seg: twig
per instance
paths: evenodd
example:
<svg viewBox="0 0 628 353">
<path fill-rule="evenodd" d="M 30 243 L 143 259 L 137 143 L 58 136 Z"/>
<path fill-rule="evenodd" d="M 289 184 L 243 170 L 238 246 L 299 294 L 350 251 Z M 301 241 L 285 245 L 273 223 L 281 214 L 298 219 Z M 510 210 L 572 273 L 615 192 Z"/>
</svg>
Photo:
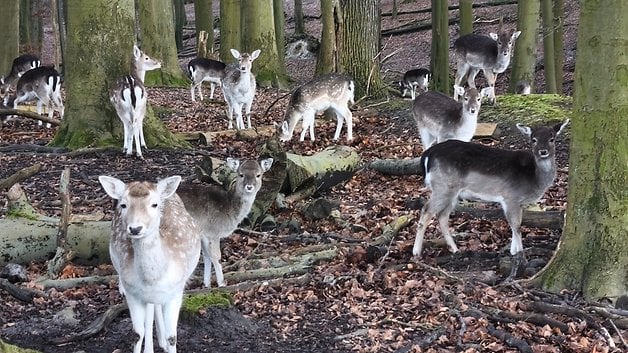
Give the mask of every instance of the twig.
<svg viewBox="0 0 628 353">
<path fill-rule="evenodd" d="M 624 348 L 624 349 L 628 349 L 628 345 L 625 340 L 624 341 L 623 335 L 619 330 L 613 321 L 609 319 L 608 321 L 610 325 L 615 331 L 618 337 Z"/>
<path fill-rule="evenodd" d="M 525 353 L 533 353 L 533 351 L 529 344 L 525 341 L 517 338 L 505 331 L 497 329 L 490 324 L 487 328 L 488 332 L 495 337 L 500 339 L 509 346 L 517 348 L 520 352 Z"/>
</svg>

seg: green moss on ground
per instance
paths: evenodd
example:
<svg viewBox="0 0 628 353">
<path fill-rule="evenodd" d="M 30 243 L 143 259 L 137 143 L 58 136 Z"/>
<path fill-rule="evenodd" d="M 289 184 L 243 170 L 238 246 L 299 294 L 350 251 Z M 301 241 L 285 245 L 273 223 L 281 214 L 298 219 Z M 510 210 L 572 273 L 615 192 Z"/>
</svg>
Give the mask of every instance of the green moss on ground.
<svg viewBox="0 0 628 353">
<path fill-rule="evenodd" d="M 0 353 L 40 353 L 39 351 L 28 349 L 22 348 L 6 343 L 0 339 Z"/>
<path fill-rule="evenodd" d="M 510 124 L 521 123 L 529 125 L 561 121 L 571 117 L 572 113 L 572 97 L 553 94 L 542 94 L 520 95 L 509 94 L 497 96 L 497 105 L 491 105 L 487 103 L 483 103 L 479 116 L 478 121 L 483 122 L 492 122 L 502 124 Z"/>
<path fill-rule="evenodd" d="M 218 308 L 227 308 L 232 306 L 234 302 L 233 298 L 230 292 L 218 289 L 198 294 L 188 294 L 184 295 L 181 311 L 181 315 L 191 317 L 196 316 L 199 312 L 204 311 L 211 307 Z"/>
</svg>

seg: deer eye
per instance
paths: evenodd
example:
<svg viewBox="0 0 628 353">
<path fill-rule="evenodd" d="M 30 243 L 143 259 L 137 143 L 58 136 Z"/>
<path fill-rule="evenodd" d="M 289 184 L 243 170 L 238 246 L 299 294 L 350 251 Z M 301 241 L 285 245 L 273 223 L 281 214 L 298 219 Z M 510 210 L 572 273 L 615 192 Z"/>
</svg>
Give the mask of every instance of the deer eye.
<svg viewBox="0 0 628 353">
<path fill-rule="evenodd" d="M 549 140 L 551 144 L 552 143 L 554 142 L 554 138 L 552 138 Z"/>
<path fill-rule="evenodd" d="M 261 174 L 257 174 L 256 177 L 257 178 L 261 178 Z"/>
<path fill-rule="evenodd" d="M 538 141 L 537 138 L 533 137 L 533 138 L 530 139 L 535 143 Z"/>
<path fill-rule="evenodd" d="M 239 174 L 240 179 L 241 178 L 244 178 L 244 174 Z"/>
<path fill-rule="evenodd" d="M 156 203 L 154 203 L 150 206 L 153 208 L 157 208 L 158 206 L 158 204 Z"/>
<path fill-rule="evenodd" d="M 125 209 L 127 208 L 127 205 L 125 204 L 120 204 L 120 208 Z"/>
</svg>

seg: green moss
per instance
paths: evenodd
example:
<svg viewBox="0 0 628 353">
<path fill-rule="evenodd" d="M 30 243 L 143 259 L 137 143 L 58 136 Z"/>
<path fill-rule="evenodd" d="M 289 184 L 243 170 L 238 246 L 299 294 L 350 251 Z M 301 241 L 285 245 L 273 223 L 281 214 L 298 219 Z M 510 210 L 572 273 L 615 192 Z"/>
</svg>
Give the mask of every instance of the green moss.
<svg viewBox="0 0 628 353">
<path fill-rule="evenodd" d="M 17 218 L 22 218 L 30 220 L 37 220 L 40 218 L 38 214 L 33 210 L 29 210 L 22 207 L 18 207 L 10 209 L 7 212 L 7 216 L 14 219 Z"/>
<path fill-rule="evenodd" d="M 497 104 L 493 106 L 487 103 L 483 103 L 478 120 L 482 122 L 491 122 L 511 124 L 518 123 L 522 123 L 530 125 L 546 122 L 562 121 L 572 116 L 572 97 L 564 96 L 553 94 L 542 94 L 520 95 L 507 94 L 497 96 Z"/>
<path fill-rule="evenodd" d="M 182 314 L 194 316 L 200 311 L 205 310 L 211 307 L 223 308 L 227 308 L 233 305 L 233 299 L 232 294 L 224 290 L 214 290 L 208 293 L 196 294 L 188 294 L 184 296 L 182 306 Z"/>
<path fill-rule="evenodd" d="M 6 343 L 0 339 L 0 353 L 40 353 L 39 351 L 28 349 L 22 348 Z"/>
</svg>

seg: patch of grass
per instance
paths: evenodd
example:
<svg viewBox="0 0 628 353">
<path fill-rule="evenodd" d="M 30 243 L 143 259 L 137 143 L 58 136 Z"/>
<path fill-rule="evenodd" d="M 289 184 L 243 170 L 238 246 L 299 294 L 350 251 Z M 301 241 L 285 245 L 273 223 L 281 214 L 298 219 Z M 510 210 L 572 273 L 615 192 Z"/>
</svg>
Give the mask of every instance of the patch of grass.
<svg viewBox="0 0 628 353">
<path fill-rule="evenodd" d="M 529 125 L 562 121 L 567 118 L 571 118 L 572 112 L 572 97 L 553 94 L 542 94 L 520 95 L 508 94 L 497 96 L 497 105 L 493 106 L 487 103 L 483 103 L 478 120 L 482 122 L 492 122 L 503 124 L 513 125 L 516 123 L 523 123 Z"/>
<path fill-rule="evenodd" d="M 188 294 L 184 295 L 182 306 L 181 308 L 182 314 L 194 316 L 200 312 L 206 310 L 211 307 L 222 308 L 227 308 L 233 305 L 234 301 L 230 292 L 218 289 L 207 293 L 195 294 Z"/>
</svg>

